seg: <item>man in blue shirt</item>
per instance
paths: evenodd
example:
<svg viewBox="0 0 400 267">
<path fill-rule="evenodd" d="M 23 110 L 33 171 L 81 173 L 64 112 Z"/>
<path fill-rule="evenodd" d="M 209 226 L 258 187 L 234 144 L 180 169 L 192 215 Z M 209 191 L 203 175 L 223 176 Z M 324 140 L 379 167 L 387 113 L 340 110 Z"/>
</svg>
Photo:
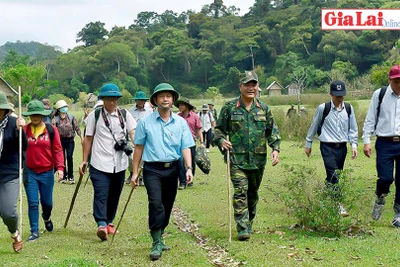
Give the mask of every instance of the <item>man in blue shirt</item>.
<svg viewBox="0 0 400 267">
<path fill-rule="evenodd" d="M 392 67 L 389 73 L 389 86 L 381 88 L 375 91 L 372 97 L 366 118 L 364 124 L 363 130 L 364 154 L 368 157 L 372 155 L 372 150 L 370 138 L 374 133 L 377 137 L 375 146 L 376 150 L 376 166 L 378 179 L 376 185 L 376 199 L 372 213 L 372 218 L 378 221 L 382 214 L 383 207 L 385 203 L 385 197 L 388 195 L 390 187 L 394 180 L 393 176 L 395 163 L 396 163 L 396 173 L 395 178 L 396 190 L 393 209 L 395 214 L 392 224 L 396 227 L 400 227 L 400 191 L 399 186 L 400 178 L 400 174 L 398 169 L 400 156 L 400 112 L 399 108 L 400 104 L 400 64 Z"/>
<path fill-rule="evenodd" d="M 352 159 L 357 158 L 358 133 L 358 129 L 355 117 L 354 110 L 352 106 L 344 102 L 344 97 L 346 93 L 345 83 L 341 81 L 333 81 L 330 85 L 330 89 L 331 101 L 320 105 L 317 108 L 307 135 L 306 140 L 305 152 L 307 156 L 311 156 L 313 138 L 319 129 L 320 131 L 318 139 L 320 140 L 320 149 L 326 171 L 326 181 L 328 185 L 332 185 L 334 190 L 340 190 L 336 186 L 338 182 L 337 170 L 343 170 L 345 160 L 347 153 L 347 142 L 350 142 L 352 149 Z M 339 202 L 339 213 L 343 216 L 349 216 L 344 207 Z M 327 114 L 323 111 L 328 107 Z M 324 119 L 324 112 L 326 116 Z"/>
<path fill-rule="evenodd" d="M 169 222 L 170 217 L 177 191 L 180 158 L 183 156 L 186 168 L 186 175 L 187 183 L 192 182 L 193 178 L 192 170 L 193 170 L 190 147 L 195 145 L 188 125 L 184 119 L 172 112 L 171 108 L 173 104 L 178 98 L 178 94 L 170 84 L 164 83 L 160 83 L 155 89 L 150 99 L 152 104 L 158 107 L 157 111 L 139 120 L 134 140 L 135 146 L 133 161 L 133 173 L 131 186 L 135 188 L 138 184 L 138 171 L 141 158 L 144 162 L 143 173 L 143 180 L 147 191 L 149 204 L 149 226 L 151 235 L 153 240 L 152 248 L 150 255 L 150 260 L 158 260 L 161 256 L 163 251 L 170 249 L 163 242 L 162 235 Z"/>
</svg>

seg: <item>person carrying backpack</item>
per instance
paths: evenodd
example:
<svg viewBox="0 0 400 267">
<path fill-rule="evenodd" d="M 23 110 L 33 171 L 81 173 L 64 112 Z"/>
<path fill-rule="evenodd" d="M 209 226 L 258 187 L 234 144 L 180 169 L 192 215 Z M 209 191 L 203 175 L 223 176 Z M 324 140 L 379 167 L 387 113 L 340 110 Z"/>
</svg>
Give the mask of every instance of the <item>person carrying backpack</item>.
<svg viewBox="0 0 400 267">
<path fill-rule="evenodd" d="M 202 127 L 201 130 L 203 137 L 204 142 L 205 141 L 206 151 L 207 153 L 211 152 L 209 150 L 212 139 L 212 127 L 215 127 L 215 119 L 212 114 L 209 110 L 209 108 L 207 104 L 203 104 L 201 112 L 199 114 L 200 119 Z"/>
<path fill-rule="evenodd" d="M 56 102 L 55 108 L 56 108 L 53 120 L 53 124 L 57 127 L 60 137 L 64 153 L 64 158 L 66 162 L 66 168 L 64 171 L 64 175 L 62 183 L 70 182 L 70 184 L 74 184 L 75 182 L 73 171 L 73 155 L 75 147 L 75 140 L 74 142 L 75 133 L 78 134 L 82 144 L 83 140 L 80 128 L 78 123 L 76 119 L 73 115 L 68 113 L 68 105 L 65 100 L 60 100 Z"/>
<path fill-rule="evenodd" d="M 377 135 L 375 146 L 376 150 L 376 168 L 378 178 L 376 184 L 376 198 L 371 217 L 375 220 L 379 220 L 382 214 L 385 198 L 388 195 L 391 184 L 395 181 L 396 186 L 393 210 L 395 214 L 392 225 L 396 227 L 400 227 L 400 190 L 399 186 L 400 178 L 400 173 L 398 169 L 400 156 L 400 113 L 399 109 L 400 99 L 400 65 L 395 65 L 390 70 L 388 80 L 390 86 L 385 86 L 377 90 L 373 93 L 367 115 L 364 122 L 363 133 L 364 153 L 367 157 L 371 157 L 372 151 L 370 136 Z M 396 165 L 396 172 L 394 178 L 394 171 Z"/>
<path fill-rule="evenodd" d="M 313 120 L 306 137 L 305 153 L 308 157 L 311 155 L 313 138 L 318 132 L 320 143 L 320 149 L 327 175 L 326 180 L 328 186 L 332 186 L 335 192 L 339 193 L 339 188 L 337 187 L 338 179 L 337 170 L 343 170 L 345 160 L 347 153 L 347 142 L 350 142 L 352 149 L 352 159 L 357 158 L 358 134 L 358 128 L 353 107 L 348 103 L 343 102 L 346 94 L 346 88 L 344 82 L 340 81 L 333 81 L 330 85 L 330 91 L 331 101 L 322 104 L 318 106 L 314 115 Z M 338 203 L 339 213 L 343 216 L 348 216 L 348 213 L 340 202 Z"/>
</svg>

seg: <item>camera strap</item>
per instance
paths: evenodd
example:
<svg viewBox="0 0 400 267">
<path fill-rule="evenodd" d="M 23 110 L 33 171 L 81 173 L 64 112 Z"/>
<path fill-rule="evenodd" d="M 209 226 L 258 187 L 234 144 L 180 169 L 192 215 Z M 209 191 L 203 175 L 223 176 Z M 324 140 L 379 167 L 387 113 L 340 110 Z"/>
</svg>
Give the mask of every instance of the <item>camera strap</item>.
<svg viewBox="0 0 400 267">
<path fill-rule="evenodd" d="M 110 126 L 110 124 L 104 110 L 104 106 L 101 113 L 106 126 L 109 130 L 115 142 L 118 142 L 115 137 Z M 122 130 L 125 131 L 125 124 L 122 118 L 122 116 L 120 111 L 117 107 L 117 110 L 118 116 Z"/>
</svg>

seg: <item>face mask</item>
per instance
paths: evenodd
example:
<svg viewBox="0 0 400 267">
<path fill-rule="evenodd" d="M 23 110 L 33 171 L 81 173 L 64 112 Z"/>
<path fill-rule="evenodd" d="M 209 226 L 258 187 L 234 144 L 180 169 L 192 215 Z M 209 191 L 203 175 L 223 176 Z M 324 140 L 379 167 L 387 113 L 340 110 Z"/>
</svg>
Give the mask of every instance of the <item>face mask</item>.
<svg viewBox="0 0 400 267">
<path fill-rule="evenodd" d="M 61 113 L 67 113 L 68 111 L 68 107 L 64 107 L 59 109 Z"/>
</svg>

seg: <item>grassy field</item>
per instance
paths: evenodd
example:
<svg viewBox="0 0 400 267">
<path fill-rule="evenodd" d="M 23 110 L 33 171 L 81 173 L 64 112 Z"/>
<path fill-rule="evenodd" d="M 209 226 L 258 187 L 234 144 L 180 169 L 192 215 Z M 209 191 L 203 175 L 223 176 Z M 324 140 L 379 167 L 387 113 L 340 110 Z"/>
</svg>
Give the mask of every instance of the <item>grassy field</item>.
<svg viewBox="0 0 400 267">
<path fill-rule="evenodd" d="M 12 251 L 11 240 L 5 226 L 0 233 L 0 266 L 241 266 L 396 266 L 400 259 L 396 250 L 400 237 L 399 230 L 391 226 L 393 194 L 388 197 L 382 218 L 377 222 L 370 220 L 370 212 L 373 204 L 376 175 L 374 158 L 369 159 L 362 155 L 362 142 L 359 147 L 359 158 L 352 160 L 349 154 L 344 168 L 353 170 L 351 178 L 354 186 L 362 192 L 359 200 L 351 206 L 349 219 L 362 225 L 366 229 L 365 233 L 347 234 L 339 236 L 298 228 L 289 228 L 297 222 L 281 199 L 276 196 L 276 192 L 283 190 L 286 173 L 284 165 L 303 166 L 315 169 L 319 175 L 319 179 L 324 180 L 324 169 L 317 142 L 313 147 L 313 154 L 309 159 L 304 155 L 303 141 L 292 141 L 284 140 L 282 144 L 279 166 L 272 167 L 268 162 L 260 190 L 260 200 L 254 225 L 255 233 L 248 242 L 238 242 L 236 236 L 235 225 L 232 221 L 233 242 L 228 241 L 228 216 L 226 167 L 217 148 L 211 148 L 212 169 L 209 175 L 204 175 L 197 169 L 194 187 L 178 192 L 175 215 L 166 231 L 166 243 L 173 249 L 164 253 L 159 261 L 151 262 L 148 256 L 151 245 L 151 240 L 147 226 L 147 195 L 144 187 L 136 188 L 120 227 L 120 234 L 116 236 L 113 245 L 109 247 L 110 241 L 102 242 L 95 236 L 96 226 L 92 214 L 93 189 L 90 180 L 86 187 L 81 187 L 67 229 L 62 228 L 76 184 L 70 185 L 56 183 L 54 191 L 54 206 L 52 219 L 56 228 L 53 233 L 42 232 L 40 237 L 36 242 L 26 243 L 22 253 L 16 254 Z M 23 235 L 24 240 L 29 236 L 26 197 L 24 192 L 23 203 Z M 129 186 L 125 185 L 115 223 L 118 222 L 130 190 Z M 75 164 L 76 170 L 81 158 L 81 147 L 77 144 L 75 154 Z M 42 220 L 39 229 L 45 230 Z M 185 215 L 182 221 L 182 211 Z"/>
</svg>

